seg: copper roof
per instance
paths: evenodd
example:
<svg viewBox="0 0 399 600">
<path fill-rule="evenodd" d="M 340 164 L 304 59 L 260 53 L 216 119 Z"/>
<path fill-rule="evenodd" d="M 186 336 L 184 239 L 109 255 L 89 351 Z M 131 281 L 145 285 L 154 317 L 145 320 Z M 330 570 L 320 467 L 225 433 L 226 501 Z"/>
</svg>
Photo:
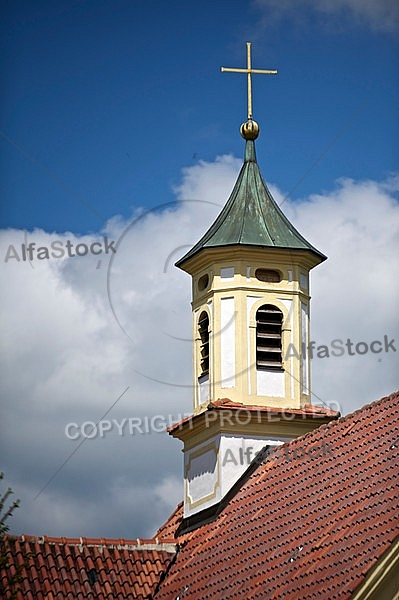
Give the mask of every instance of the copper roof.
<svg viewBox="0 0 399 600">
<path fill-rule="evenodd" d="M 215 520 L 177 538 L 182 548 L 155 600 L 168 600 L 176 597 L 206 600 L 211 599 L 316 599 L 325 598 L 348 599 L 363 581 L 368 572 L 399 535 L 399 518 L 397 500 L 399 493 L 399 394 L 395 393 L 338 420 L 325 425 L 280 447 L 280 458 L 272 460 L 272 456 L 253 473 Z M 169 536 L 182 522 L 181 506 L 158 532 L 161 537 L 163 531 Z"/>
<path fill-rule="evenodd" d="M 256 158 L 254 141 L 248 139 L 246 143 L 244 163 L 230 197 L 219 215 L 209 229 L 194 247 L 175 264 L 179 267 L 202 249 L 228 246 L 255 246 L 267 248 L 293 249 L 311 252 L 316 258 L 316 264 L 325 260 L 326 256 L 310 244 L 293 226 L 281 210 L 273 198 L 262 177 Z"/>
</svg>

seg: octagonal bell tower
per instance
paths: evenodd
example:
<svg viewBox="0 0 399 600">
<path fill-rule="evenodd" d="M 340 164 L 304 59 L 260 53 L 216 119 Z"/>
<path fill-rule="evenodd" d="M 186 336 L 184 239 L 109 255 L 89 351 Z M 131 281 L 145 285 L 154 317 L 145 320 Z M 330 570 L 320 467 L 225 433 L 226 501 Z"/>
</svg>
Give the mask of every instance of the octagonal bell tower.
<svg viewBox="0 0 399 600">
<path fill-rule="evenodd" d="M 310 364 L 304 348 L 308 347 L 310 306 L 309 271 L 326 258 L 300 235 L 278 207 L 263 180 L 256 159 L 254 140 L 259 130 L 256 122 L 249 120 L 240 130 L 246 142 L 244 163 L 231 195 L 219 216 L 202 238 L 176 265 L 192 275 L 194 413 L 202 411 L 208 403 L 227 396 L 232 401 L 249 405 L 272 406 L 298 409 L 311 402 L 310 391 Z"/>
</svg>

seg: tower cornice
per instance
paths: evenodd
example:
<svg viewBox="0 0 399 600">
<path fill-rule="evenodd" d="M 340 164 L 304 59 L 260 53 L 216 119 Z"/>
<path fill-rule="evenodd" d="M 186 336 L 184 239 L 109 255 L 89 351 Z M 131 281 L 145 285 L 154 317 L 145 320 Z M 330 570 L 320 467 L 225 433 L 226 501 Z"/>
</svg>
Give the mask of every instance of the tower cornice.
<svg viewBox="0 0 399 600">
<path fill-rule="evenodd" d="M 302 249 L 286 247 L 269 247 L 254 245 L 232 244 L 221 247 L 208 247 L 204 248 L 199 252 L 175 264 L 180 268 L 191 275 L 209 267 L 216 262 L 226 262 L 227 256 L 231 261 L 240 260 L 257 260 L 269 262 L 272 261 L 284 264 L 298 264 L 310 270 L 328 258 L 322 253 L 318 255 L 308 249 Z"/>
</svg>

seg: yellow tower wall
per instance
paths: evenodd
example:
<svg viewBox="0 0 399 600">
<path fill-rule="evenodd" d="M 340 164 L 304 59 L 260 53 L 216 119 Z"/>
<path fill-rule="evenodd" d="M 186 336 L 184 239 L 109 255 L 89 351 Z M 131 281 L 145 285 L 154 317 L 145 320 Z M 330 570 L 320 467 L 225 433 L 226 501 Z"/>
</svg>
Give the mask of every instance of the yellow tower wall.
<svg viewBox="0 0 399 600">
<path fill-rule="evenodd" d="M 224 398 L 247 405 L 272 406 L 286 408 L 299 408 L 311 402 L 310 389 L 310 362 L 302 348 L 307 348 L 309 341 L 309 271 L 315 265 L 314 258 L 310 253 L 285 249 L 273 250 L 254 247 L 237 248 L 231 247 L 226 261 L 226 250 L 212 249 L 203 251 L 190 261 L 193 295 L 193 364 L 194 412 L 198 413 L 205 409 L 209 402 Z M 283 312 L 282 341 L 283 371 L 265 370 L 256 368 L 256 311 L 264 304 L 274 305 Z M 203 311 L 207 312 L 209 319 L 209 344 L 210 350 L 209 377 L 200 378 L 200 350 L 201 342 L 198 331 L 198 320 Z M 267 269 L 277 271 L 281 274 L 281 281 L 272 283 L 261 281 L 255 276 L 256 269 Z M 198 282 L 208 275 L 208 285 L 203 289 L 199 289 Z"/>
</svg>

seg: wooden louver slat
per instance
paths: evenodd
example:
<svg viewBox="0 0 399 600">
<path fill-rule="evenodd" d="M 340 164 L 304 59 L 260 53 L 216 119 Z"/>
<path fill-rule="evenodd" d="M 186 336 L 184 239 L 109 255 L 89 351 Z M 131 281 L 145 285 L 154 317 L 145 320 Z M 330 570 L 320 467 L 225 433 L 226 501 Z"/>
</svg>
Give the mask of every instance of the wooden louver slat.
<svg viewBox="0 0 399 600">
<path fill-rule="evenodd" d="M 282 370 L 282 328 L 283 314 L 280 309 L 272 305 L 263 305 L 257 310 L 256 317 L 256 363 L 257 369 L 278 370 Z"/>
<path fill-rule="evenodd" d="M 200 377 L 209 373 L 209 319 L 208 315 L 205 311 L 201 313 L 198 322 L 198 330 L 200 338 L 200 366 L 201 370 Z"/>
</svg>

